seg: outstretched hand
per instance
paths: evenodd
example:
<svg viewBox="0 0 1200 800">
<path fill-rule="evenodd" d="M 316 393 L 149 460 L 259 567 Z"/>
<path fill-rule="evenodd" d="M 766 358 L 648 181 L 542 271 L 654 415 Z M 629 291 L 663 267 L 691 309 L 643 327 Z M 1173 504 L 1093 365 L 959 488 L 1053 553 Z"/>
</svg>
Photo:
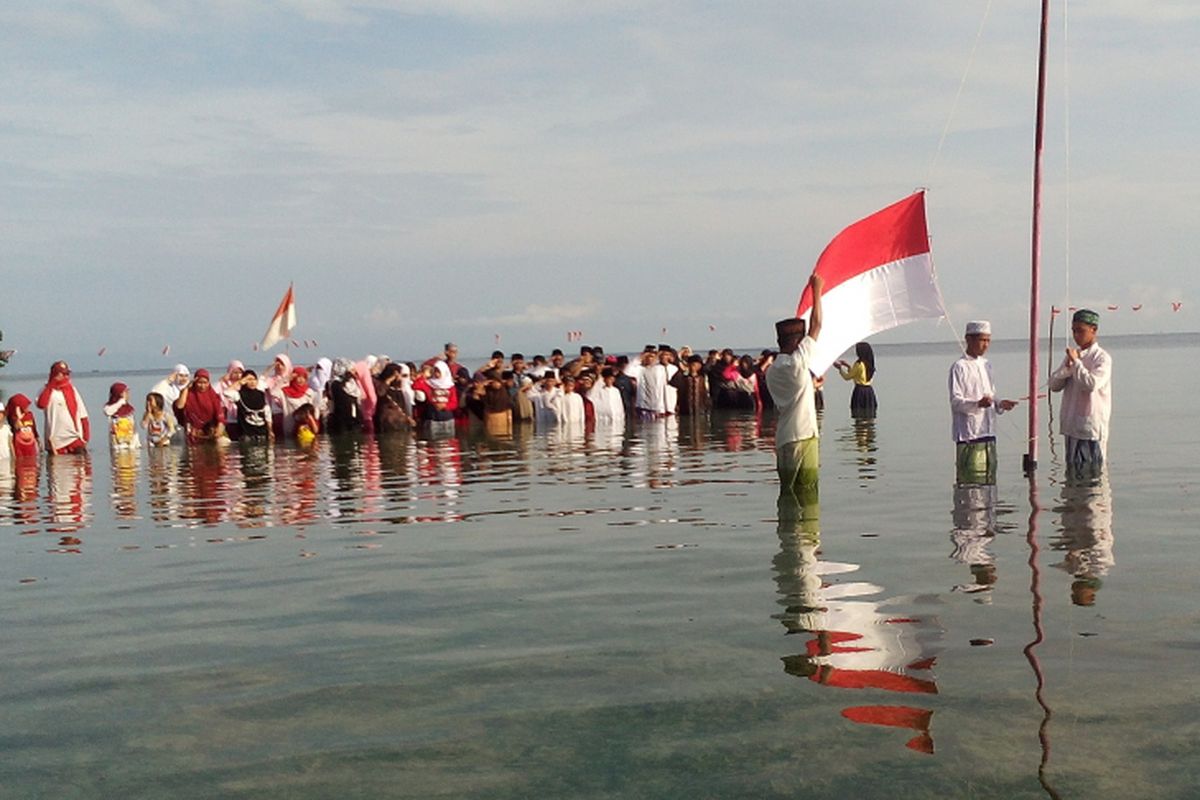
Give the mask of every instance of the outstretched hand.
<svg viewBox="0 0 1200 800">
<path fill-rule="evenodd" d="M 1012 400 L 1001 400 L 998 404 L 1001 410 L 1006 411 L 1012 410 L 1014 408 L 1018 405 L 1018 401 Z"/>
</svg>

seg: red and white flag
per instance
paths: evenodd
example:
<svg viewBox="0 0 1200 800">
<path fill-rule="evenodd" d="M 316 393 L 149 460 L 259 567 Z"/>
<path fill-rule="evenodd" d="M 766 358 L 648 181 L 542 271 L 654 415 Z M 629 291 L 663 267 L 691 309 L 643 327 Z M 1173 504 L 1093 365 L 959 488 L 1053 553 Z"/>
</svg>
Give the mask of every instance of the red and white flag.
<svg viewBox="0 0 1200 800">
<path fill-rule="evenodd" d="M 829 243 L 819 258 L 814 271 L 825 279 L 822 297 L 823 320 L 811 369 L 818 375 L 826 371 L 837 358 L 856 343 L 882 331 L 921 319 L 943 318 L 946 314 L 935 278 L 928 236 L 923 192 L 916 193 L 847 227 Z M 810 288 L 805 286 L 796 315 L 807 319 L 811 311 L 812 300 Z"/>
<path fill-rule="evenodd" d="M 279 342 L 288 339 L 296 324 L 296 317 L 293 288 L 290 284 L 288 289 L 277 309 L 269 326 L 260 344 L 260 349 L 265 352 Z"/>
</svg>

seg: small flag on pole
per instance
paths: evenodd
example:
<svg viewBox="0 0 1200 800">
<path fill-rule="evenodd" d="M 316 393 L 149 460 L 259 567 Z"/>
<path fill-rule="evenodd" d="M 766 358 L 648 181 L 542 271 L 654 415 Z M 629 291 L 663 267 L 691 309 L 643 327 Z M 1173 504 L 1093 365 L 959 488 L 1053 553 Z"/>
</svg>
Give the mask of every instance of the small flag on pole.
<svg viewBox="0 0 1200 800">
<path fill-rule="evenodd" d="M 276 344 L 289 338 L 292 331 L 296 324 L 296 315 L 293 291 L 291 283 L 288 289 L 279 305 L 265 334 L 260 344 L 260 349 L 264 351 L 268 350 Z"/>
</svg>

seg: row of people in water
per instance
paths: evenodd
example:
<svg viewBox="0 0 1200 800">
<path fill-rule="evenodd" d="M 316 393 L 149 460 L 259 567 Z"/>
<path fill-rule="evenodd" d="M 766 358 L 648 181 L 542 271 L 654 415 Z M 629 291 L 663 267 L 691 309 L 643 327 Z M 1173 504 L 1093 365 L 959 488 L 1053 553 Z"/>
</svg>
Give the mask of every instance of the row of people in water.
<svg viewBox="0 0 1200 800">
<path fill-rule="evenodd" d="M 568 362 L 560 349 L 527 363 L 523 355 L 497 352 L 474 372 L 458 362 L 458 347 L 449 342 L 441 353 L 418 365 L 372 356 L 360 361 L 322 358 L 311 368 L 293 364 L 287 354 L 278 355 L 263 376 L 234 360 L 217 381 L 206 368 L 193 373 L 182 363 L 151 388 L 139 413 L 124 382 L 113 383 L 104 407 L 110 444 L 117 448 L 151 447 L 166 446 L 180 437 L 191 443 L 232 439 L 294 439 L 304 446 L 312 444 L 321 431 L 383 433 L 425 426 L 467 425 L 475 418 L 491 432 L 506 433 L 514 424 L 531 423 L 539 428 L 621 426 L 632 418 L 703 414 L 711 409 L 760 410 L 774 406 L 763 377 L 776 354 L 764 350 L 758 358 L 712 349 L 705 358 L 685 348 L 647 345 L 638 357 L 606 355 L 601 347 L 581 346 L 578 357 Z M 8 399 L 0 426 L 0 458 L 37 456 L 41 445 L 54 454 L 84 451 L 92 436 L 87 408 L 65 361 L 57 361 L 35 402 L 20 393 Z M 860 343 L 856 363 L 837 362 L 841 376 L 856 383 L 851 405 L 856 415 L 874 415 L 874 359 L 868 344 Z M 44 440 L 40 440 L 33 405 L 43 411 Z"/>
</svg>

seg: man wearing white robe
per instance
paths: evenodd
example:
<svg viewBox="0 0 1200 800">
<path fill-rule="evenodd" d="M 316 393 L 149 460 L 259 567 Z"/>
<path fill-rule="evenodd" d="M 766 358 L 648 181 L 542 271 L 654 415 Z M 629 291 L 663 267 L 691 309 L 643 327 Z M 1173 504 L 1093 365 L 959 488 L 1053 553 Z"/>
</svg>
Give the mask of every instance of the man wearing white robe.
<svg viewBox="0 0 1200 800">
<path fill-rule="evenodd" d="M 641 415 L 651 417 L 663 416 L 667 413 L 666 402 L 667 371 L 654 352 L 648 351 L 642 354 L 641 366 L 636 375 L 637 385 L 636 407 Z"/>
<path fill-rule="evenodd" d="M 990 322 L 984 321 L 973 321 L 968 323 L 966 330 L 964 353 L 952 366 L 949 375 L 949 394 L 952 417 L 952 435 L 956 445 L 956 481 L 964 485 L 990 485 L 996 482 L 996 415 L 1015 408 L 1016 402 L 1011 400 L 998 400 L 990 363 L 984 356 L 990 346 L 991 336 Z"/>
<path fill-rule="evenodd" d="M 1098 471 L 1105 461 L 1111 411 L 1111 392 L 1112 358 L 1100 346 L 1096 339 L 1099 315 L 1088 309 L 1079 309 L 1072 318 L 1072 334 L 1076 347 L 1067 347 L 1064 361 L 1051 376 L 1049 387 L 1052 392 L 1061 392 L 1060 430 L 1066 441 L 1066 463 L 1077 471 Z"/>
<path fill-rule="evenodd" d="M 605 367 L 601 373 L 601 382 L 594 385 L 588 395 L 594 406 L 596 427 L 604 426 L 617 428 L 625 426 L 625 417 L 623 399 L 619 389 L 615 385 L 615 371 L 610 367 Z"/>
<path fill-rule="evenodd" d="M 558 427 L 561 417 L 561 400 L 562 391 L 553 373 L 549 373 L 535 388 L 530 390 L 530 399 L 534 408 L 535 424 L 538 431 L 548 431 Z"/>
<path fill-rule="evenodd" d="M 665 381 L 663 389 L 664 403 L 664 413 L 671 415 L 677 413 L 678 391 L 670 380 L 679 372 L 679 368 L 675 363 L 676 353 L 668 346 L 660 344 L 659 355 L 659 360 L 665 371 Z"/>
<path fill-rule="evenodd" d="M 582 395 L 575 391 L 576 383 L 575 379 L 567 375 L 563 380 L 563 386 L 562 391 L 555 400 L 560 410 L 560 423 L 565 429 L 583 431 L 585 427 L 585 407 Z"/>
</svg>

